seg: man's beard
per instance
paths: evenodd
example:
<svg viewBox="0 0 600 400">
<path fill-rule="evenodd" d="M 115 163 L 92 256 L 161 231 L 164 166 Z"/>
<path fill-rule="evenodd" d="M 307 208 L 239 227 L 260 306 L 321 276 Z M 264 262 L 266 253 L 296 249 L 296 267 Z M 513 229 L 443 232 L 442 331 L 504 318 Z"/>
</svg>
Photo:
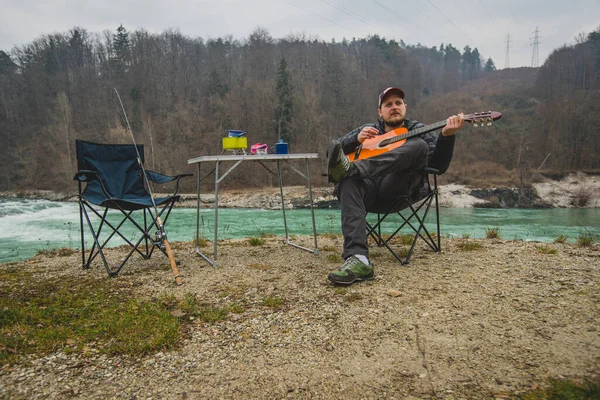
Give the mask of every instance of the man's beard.
<svg viewBox="0 0 600 400">
<path fill-rule="evenodd" d="M 402 118 L 403 119 L 385 120 L 384 118 L 384 123 L 389 127 L 394 129 L 399 127 L 403 125 L 404 119 Z"/>
</svg>

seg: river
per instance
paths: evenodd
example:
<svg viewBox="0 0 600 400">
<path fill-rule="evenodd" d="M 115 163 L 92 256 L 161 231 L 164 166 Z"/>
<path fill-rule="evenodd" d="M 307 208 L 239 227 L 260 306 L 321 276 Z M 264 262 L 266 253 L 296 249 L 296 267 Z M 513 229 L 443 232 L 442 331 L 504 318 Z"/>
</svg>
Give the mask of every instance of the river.
<svg viewBox="0 0 600 400">
<path fill-rule="evenodd" d="M 440 208 L 443 237 L 461 237 L 467 234 L 472 238 L 483 238 L 487 228 L 498 228 L 502 239 L 551 242 L 560 235 L 566 235 L 569 242 L 575 242 L 580 235 L 591 234 L 598 236 L 600 224 L 600 209 L 492 209 L 470 208 Z M 37 251 L 64 247 L 80 248 L 79 209 L 77 203 L 26 199 L 0 198 L 0 262 L 20 261 L 32 257 Z M 264 234 L 285 235 L 281 210 L 233 209 L 222 209 L 219 213 L 219 238 L 237 238 L 258 236 Z M 169 240 L 174 241 L 192 241 L 195 235 L 195 208 L 175 208 L 166 224 Z M 310 210 L 301 209 L 286 211 L 290 235 L 310 235 L 312 231 Z M 315 210 L 318 233 L 340 233 L 340 210 L 320 210 Z M 200 214 L 203 224 L 200 235 L 213 238 L 213 212 L 209 209 L 203 209 Z M 133 229 L 126 229 L 125 237 L 132 238 L 136 237 Z M 119 218 L 116 212 L 111 219 L 116 222 Z M 383 230 L 393 230 L 392 225 L 386 225 Z M 86 234 L 86 247 L 91 243 Z M 114 245 L 120 245 L 123 241 L 114 241 Z"/>
</svg>

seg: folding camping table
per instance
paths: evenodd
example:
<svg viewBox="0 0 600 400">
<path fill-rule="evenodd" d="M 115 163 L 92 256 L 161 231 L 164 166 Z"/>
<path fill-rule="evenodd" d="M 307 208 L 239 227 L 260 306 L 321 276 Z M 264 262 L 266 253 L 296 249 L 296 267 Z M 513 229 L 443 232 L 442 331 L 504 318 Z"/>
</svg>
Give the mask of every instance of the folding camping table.
<svg viewBox="0 0 600 400">
<path fill-rule="evenodd" d="M 317 238 L 315 220 L 309 164 L 309 160 L 318 158 L 318 153 L 301 153 L 299 154 L 278 154 L 256 155 L 229 155 L 205 156 L 189 159 L 187 164 L 197 164 L 197 176 L 196 253 L 203 258 L 215 268 L 217 264 L 218 223 L 219 185 L 227 175 L 243 162 L 257 162 L 263 166 L 269 172 L 273 173 L 266 165 L 266 163 L 276 163 L 277 167 L 277 173 L 280 191 L 285 232 L 285 243 L 292 246 L 318 255 Z M 307 248 L 294 243 L 289 238 L 285 209 L 285 205 L 281 167 L 282 162 L 287 163 L 292 170 L 307 180 L 310 206 L 313 227 L 314 249 Z M 213 247 L 214 253 L 212 259 L 208 256 L 201 252 L 198 243 L 200 224 L 200 201 L 201 163 L 214 163 L 215 178 L 214 205 L 214 234 Z M 294 160 L 305 160 L 306 166 L 306 174 L 303 173 L 288 162 Z M 220 174 L 220 165 L 225 162 L 234 162 L 223 174 Z"/>
</svg>

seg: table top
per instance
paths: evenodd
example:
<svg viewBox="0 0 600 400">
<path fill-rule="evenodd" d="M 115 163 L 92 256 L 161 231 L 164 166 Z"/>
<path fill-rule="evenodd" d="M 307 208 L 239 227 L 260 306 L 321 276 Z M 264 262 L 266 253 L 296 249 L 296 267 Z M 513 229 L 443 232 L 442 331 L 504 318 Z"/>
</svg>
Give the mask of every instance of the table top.
<svg viewBox="0 0 600 400">
<path fill-rule="evenodd" d="M 245 154 L 247 155 L 226 155 L 226 154 L 214 156 L 204 156 L 193 158 L 188 160 L 188 164 L 192 164 L 205 162 L 228 161 L 275 161 L 295 159 L 318 159 L 318 153 L 292 153 L 290 154 L 277 154 L 255 155 Z"/>
</svg>

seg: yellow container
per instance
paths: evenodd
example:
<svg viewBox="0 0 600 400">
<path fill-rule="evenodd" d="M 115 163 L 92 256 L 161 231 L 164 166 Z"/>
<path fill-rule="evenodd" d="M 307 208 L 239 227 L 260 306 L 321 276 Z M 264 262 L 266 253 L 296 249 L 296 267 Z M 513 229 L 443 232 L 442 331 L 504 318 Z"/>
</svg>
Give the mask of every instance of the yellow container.
<svg viewBox="0 0 600 400">
<path fill-rule="evenodd" d="M 248 146 L 247 141 L 247 137 L 243 136 L 245 137 L 223 137 L 222 140 L 222 145 L 224 150 L 229 150 L 246 149 Z"/>
</svg>

